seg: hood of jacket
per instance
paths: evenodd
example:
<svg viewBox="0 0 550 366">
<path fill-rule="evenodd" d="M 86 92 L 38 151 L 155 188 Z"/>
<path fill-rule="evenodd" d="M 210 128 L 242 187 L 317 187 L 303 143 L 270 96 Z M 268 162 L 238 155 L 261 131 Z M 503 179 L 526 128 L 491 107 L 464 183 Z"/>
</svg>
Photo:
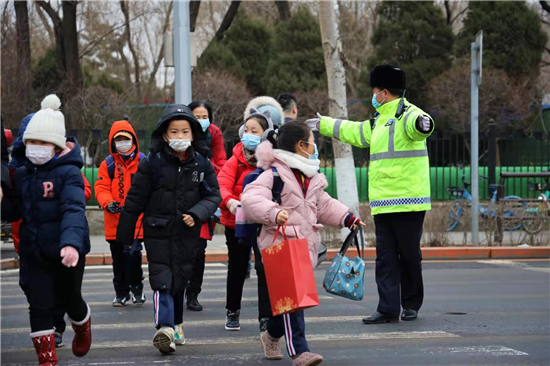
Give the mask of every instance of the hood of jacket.
<svg viewBox="0 0 550 366">
<path fill-rule="evenodd" d="M 35 165 L 28 160 L 26 160 L 26 165 L 31 169 L 36 168 L 40 170 L 52 170 L 59 166 L 66 165 L 74 165 L 81 170 L 84 164 L 82 156 L 80 147 L 75 137 L 69 136 L 66 139 L 66 146 L 64 150 L 62 150 L 58 158 L 54 160 L 49 161 L 43 165 L 39 166 Z"/>
<path fill-rule="evenodd" d="M 30 121 L 35 113 L 31 113 L 22 119 L 19 128 L 18 134 L 15 140 L 12 152 L 12 159 L 10 162 L 10 167 L 16 168 L 20 167 L 24 165 L 26 160 L 26 152 L 25 145 L 23 142 L 23 136 Z"/>
<path fill-rule="evenodd" d="M 112 124 L 109 135 L 109 148 L 110 154 L 114 156 L 118 156 L 120 154 L 116 150 L 114 141 L 114 137 L 118 132 L 125 131 L 129 132 L 133 138 L 133 142 L 136 147 L 136 156 L 140 155 L 139 154 L 139 142 L 136 135 L 135 131 L 132 126 L 129 122 L 125 120 L 120 120 L 122 121 L 117 121 Z"/>
<path fill-rule="evenodd" d="M 243 150 L 243 146 L 242 142 L 238 142 L 240 143 L 236 144 L 232 151 L 234 156 L 237 158 L 238 162 L 246 165 L 247 166 L 255 169 L 255 167 L 251 166 L 248 162 L 244 154 Z"/>
<path fill-rule="evenodd" d="M 168 106 L 164 109 L 155 129 L 152 133 L 150 147 L 150 151 L 154 154 L 163 150 L 163 147 L 168 144 L 164 140 L 163 136 L 168 126 L 169 122 L 175 119 L 181 119 L 186 120 L 190 123 L 193 135 L 193 140 L 192 145 L 198 153 L 204 156 L 208 156 L 209 150 L 206 143 L 204 143 L 206 136 L 199 122 L 195 117 L 190 109 L 186 105 L 180 104 L 173 104 Z"/>
</svg>

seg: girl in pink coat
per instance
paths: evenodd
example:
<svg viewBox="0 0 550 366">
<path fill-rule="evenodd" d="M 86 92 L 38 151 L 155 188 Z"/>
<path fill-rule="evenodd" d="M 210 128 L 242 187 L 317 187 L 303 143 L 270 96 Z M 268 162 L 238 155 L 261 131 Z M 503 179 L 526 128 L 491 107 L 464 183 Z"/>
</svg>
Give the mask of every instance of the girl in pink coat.
<svg viewBox="0 0 550 366">
<path fill-rule="evenodd" d="M 319 173 L 318 151 L 310 128 L 303 123 L 294 121 L 282 126 L 256 149 L 257 165 L 265 171 L 254 182 L 247 185 L 241 197 L 241 202 L 247 221 L 259 223 L 263 225 L 258 241 L 259 248 L 264 249 L 271 245 L 278 225 L 287 222 L 286 234 L 289 239 L 296 238 L 295 229 L 300 238 L 307 238 L 312 265 L 316 267 L 320 241 L 320 231 L 324 225 L 353 228 L 363 223 L 350 212 L 349 208 L 327 194 L 324 190 L 328 185 L 325 176 Z M 306 366 L 316 365 L 322 362 L 322 356 L 310 352 L 305 336 L 304 311 L 269 318 L 267 330 L 261 333 L 261 340 L 266 359 L 283 359 L 278 343 L 282 336 L 286 336 L 287 350 L 293 361 L 293 366 Z M 271 167 L 275 167 L 283 183 L 280 206 L 272 200 L 273 172 Z"/>
</svg>

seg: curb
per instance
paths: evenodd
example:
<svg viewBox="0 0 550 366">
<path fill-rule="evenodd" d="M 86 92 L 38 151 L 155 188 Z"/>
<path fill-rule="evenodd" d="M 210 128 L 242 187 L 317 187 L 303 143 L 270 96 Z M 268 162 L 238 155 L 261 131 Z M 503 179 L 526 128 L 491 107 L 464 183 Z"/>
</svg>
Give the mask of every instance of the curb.
<svg viewBox="0 0 550 366">
<path fill-rule="evenodd" d="M 449 247 L 441 248 L 427 247 L 422 249 L 423 260 L 452 260 L 493 259 L 550 259 L 550 247 L 531 247 L 527 248 L 519 247 Z M 110 254 L 90 254 L 86 256 L 86 266 L 108 265 L 112 265 L 112 259 Z M 206 263 L 226 263 L 228 260 L 228 253 L 206 253 Z M 2 270 L 19 268 L 19 260 L 16 258 L 9 258 L 0 260 Z M 365 248 L 364 253 L 364 260 L 376 260 L 376 248 Z M 330 261 L 339 253 L 339 249 L 329 249 L 327 255 L 325 262 Z M 356 249 L 349 249 L 347 254 L 350 258 L 358 255 Z M 143 264 L 148 263 L 146 254 L 143 258 Z"/>
</svg>

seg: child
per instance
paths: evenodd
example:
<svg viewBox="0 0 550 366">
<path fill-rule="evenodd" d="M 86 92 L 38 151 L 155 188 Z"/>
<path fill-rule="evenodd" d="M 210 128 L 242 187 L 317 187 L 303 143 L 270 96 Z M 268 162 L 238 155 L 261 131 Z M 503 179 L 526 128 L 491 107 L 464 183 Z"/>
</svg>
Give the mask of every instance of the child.
<svg viewBox="0 0 550 366">
<path fill-rule="evenodd" d="M 2 203 L 3 220 L 16 221 L 22 218 L 20 236 L 20 283 L 29 303 L 31 334 L 40 365 L 58 365 L 54 337 L 54 316 L 59 307 L 67 312 L 75 333 L 72 347 L 74 355 L 81 357 L 87 354 L 91 345 L 90 309 L 82 298 L 81 290 L 86 254 L 90 251 L 89 231 L 85 210 L 84 184 L 81 172 L 83 161 L 78 143 L 73 137 L 65 138 L 65 128 L 64 115 L 58 110 L 61 104 L 56 95 L 49 95 L 41 102 L 41 110 L 34 115 L 28 125 L 23 137 L 26 148 L 27 162 L 15 174 L 12 195 Z"/>
<path fill-rule="evenodd" d="M 331 198 L 324 190 L 327 186 L 326 178 L 319 171 L 318 153 L 312 132 L 308 126 L 301 122 L 294 121 L 281 126 L 277 133 L 270 133 L 268 140 L 260 145 L 257 150 L 258 166 L 265 170 L 255 181 L 247 185 L 242 195 L 242 205 L 247 221 L 254 221 L 263 225 L 258 241 L 259 248 L 264 249 L 271 245 L 278 226 L 287 222 L 286 236 L 295 239 L 295 229 L 300 237 L 308 240 L 310 256 L 313 268 L 316 266 L 320 241 L 319 232 L 324 224 L 333 226 L 353 228 L 357 225 L 365 225 L 352 214 L 348 208 L 335 199 Z M 289 354 L 292 358 L 294 366 L 316 365 L 322 362 L 322 356 L 310 352 L 305 336 L 304 311 L 269 318 L 267 331 L 261 333 L 261 340 L 266 359 L 279 359 L 283 357 L 278 345 L 279 339 L 285 334 Z M 271 167 L 275 168 L 284 184 L 281 193 L 281 206 L 272 201 L 273 172 Z"/>
<path fill-rule="evenodd" d="M 200 124 L 186 105 L 170 105 L 164 109 L 156 128 L 152 134 L 150 153 L 147 158 L 141 161 L 126 198 L 125 205 L 120 217 L 117 233 L 117 241 L 126 246 L 131 245 L 134 239 L 136 223 L 143 212 L 143 230 L 149 265 L 149 280 L 154 293 L 155 324 L 158 330 L 153 339 L 153 345 L 163 353 L 175 352 L 177 344 L 185 344 L 182 326 L 183 320 L 183 294 L 192 273 L 192 268 L 199 243 L 201 224 L 212 216 L 217 209 L 221 201 L 218 182 L 212 165 L 207 158 L 195 150 L 201 146 L 204 135 Z"/>
<path fill-rule="evenodd" d="M 126 197 L 131 185 L 132 179 L 138 168 L 139 162 L 144 155 L 139 152 L 139 146 L 134 129 L 127 120 L 113 122 L 109 136 L 109 148 L 111 154 L 102 163 L 99 169 L 98 177 L 95 183 L 95 195 L 100 206 L 104 209 L 105 223 L 105 238 L 109 243 L 113 261 L 113 269 L 114 277 L 113 282 L 116 295 L 112 303 L 113 307 L 122 307 L 131 298 L 134 305 L 141 306 L 145 303 L 146 297 L 143 291 L 143 280 L 141 244 L 143 237 L 143 231 L 141 227 L 141 217 L 137 222 L 135 230 L 135 242 L 125 247 L 120 243 L 116 241 L 116 231 L 121 210 L 124 205 Z"/>
<path fill-rule="evenodd" d="M 217 176 L 227 161 L 226 153 L 224 147 L 224 141 L 222 132 L 217 126 L 213 124 L 213 114 L 211 106 L 203 101 L 195 101 L 188 105 L 190 109 L 201 125 L 203 131 L 206 135 L 206 139 L 205 143 L 209 151 L 208 157 L 214 167 Z M 200 244 L 193 267 L 193 273 L 189 282 L 189 286 L 186 292 L 186 304 L 188 309 L 194 311 L 202 311 L 203 307 L 198 300 L 198 296 L 201 291 L 205 267 L 207 241 L 212 239 L 215 224 L 210 219 L 209 222 L 204 223 L 201 229 L 201 237 L 199 241 Z"/>
<path fill-rule="evenodd" d="M 240 314 L 242 294 L 250 257 L 251 247 L 246 245 L 240 245 L 235 235 L 235 213 L 239 204 L 245 178 L 248 174 L 256 169 L 257 162 L 255 152 L 263 137 L 267 136 L 266 131 L 273 131 L 273 126 L 269 111 L 262 113 L 252 108 L 249 116 L 239 131 L 241 142 L 236 145 L 233 150 L 233 155 L 226 164 L 219 175 L 220 188 L 222 196 L 221 213 L 221 222 L 225 227 L 226 242 L 228 249 L 228 266 L 226 307 L 227 311 L 225 329 L 231 331 L 240 331 Z M 265 301 L 263 295 L 259 300 L 260 319 L 270 317 L 271 309 L 269 305 L 269 300 Z"/>
</svg>

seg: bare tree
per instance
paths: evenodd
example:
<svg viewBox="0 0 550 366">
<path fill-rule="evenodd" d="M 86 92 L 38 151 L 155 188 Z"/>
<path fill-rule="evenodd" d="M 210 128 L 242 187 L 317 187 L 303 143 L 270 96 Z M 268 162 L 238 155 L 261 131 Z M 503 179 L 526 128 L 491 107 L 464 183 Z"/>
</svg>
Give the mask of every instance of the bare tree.
<svg viewBox="0 0 550 366">
<path fill-rule="evenodd" d="M 222 40 L 226 31 L 228 30 L 236 15 L 241 2 L 240 0 L 232 1 L 227 11 L 221 24 L 216 33 L 215 38 L 218 41 Z"/>
<path fill-rule="evenodd" d="M 329 103 L 329 114 L 334 117 L 338 118 L 347 119 L 347 114 L 346 76 L 342 58 L 341 45 L 339 38 L 338 24 L 333 2 L 329 1 L 319 1 L 319 20 L 321 32 L 328 83 Z M 339 200 L 352 209 L 354 212 L 359 213 L 359 205 L 358 194 L 353 156 L 351 145 L 343 143 L 334 139 L 333 146 L 336 168 L 338 172 L 338 179 L 337 190 Z"/>
<path fill-rule="evenodd" d="M 192 0 L 189 5 L 190 7 L 190 32 L 194 32 L 195 31 L 196 23 L 198 17 L 201 1 L 199 0 Z"/>
<path fill-rule="evenodd" d="M 129 8 L 129 2 L 126 0 L 120 0 L 120 6 L 123 13 L 126 21 L 124 34 L 126 39 L 127 44 L 131 52 L 134 64 L 134 79 L 137 100 L 141 101 L 143 96 L 142 92 L 141 83 L 140 76 L 141 78 L 141 71 L 139 59 L 138 55 L 134 47 L 132 40 L 129 19 L 130 21 Z"/>
<path fill-rule="evenodd" d="M 26 112 L 29 99 L 31 86 L 31 51 L 30 44 L 29 21 L 27 3 L 26 1 L 15 1 L 14 5 L 16 16 L 17 46 L 18 78 L 20 82 L 20 92 L 18 98 L 20 104 L 19 107 Z"/>
</svg>

